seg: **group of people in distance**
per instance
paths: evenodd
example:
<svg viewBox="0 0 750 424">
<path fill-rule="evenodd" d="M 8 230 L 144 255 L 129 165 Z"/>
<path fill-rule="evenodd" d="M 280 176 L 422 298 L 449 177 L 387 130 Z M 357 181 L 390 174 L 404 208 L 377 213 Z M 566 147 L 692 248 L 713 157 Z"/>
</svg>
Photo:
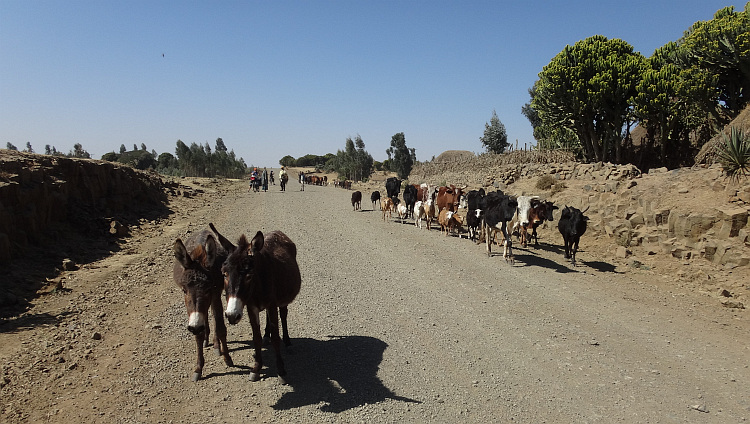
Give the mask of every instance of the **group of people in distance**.
<svg viewBox="0 0 750 424">
<path fill-rule="evenodd" d="M 270 184 L 275 185 L 274 173 L 273 169 L 269 172 L 264 166 L 262 173 L 259 173 L 258 168 L 254 167 L 250 177 L 250 185 L 249 190 L 257 192 L 261 190 L 264 192 L 268 192 L 269 180 Z M 279 173 L 281 191 L 285 191 L 285 187 L 288 180 L 288 174 L 284 166 L 281 166 Z"/>
</svg>

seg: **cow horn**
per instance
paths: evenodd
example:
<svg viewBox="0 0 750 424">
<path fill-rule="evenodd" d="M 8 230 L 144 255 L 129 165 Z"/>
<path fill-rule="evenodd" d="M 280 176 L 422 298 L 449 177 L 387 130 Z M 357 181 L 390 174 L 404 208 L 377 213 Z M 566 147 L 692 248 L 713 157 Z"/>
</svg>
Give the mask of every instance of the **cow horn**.
<svg viewBox="0 0 750 424">
<path fill-rule="evenodd" d="M 590 205 L 589 205 L 582 211 L 581 212 L 581 213 L 585 213 L 590 207 Z"/>
</svg>

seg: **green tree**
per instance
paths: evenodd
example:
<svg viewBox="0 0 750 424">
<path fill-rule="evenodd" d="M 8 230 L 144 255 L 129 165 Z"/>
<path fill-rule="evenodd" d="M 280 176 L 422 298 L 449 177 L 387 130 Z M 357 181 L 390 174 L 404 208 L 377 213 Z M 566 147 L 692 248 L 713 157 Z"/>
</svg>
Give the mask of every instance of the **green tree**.
<svg viewBox="0 0 750 424">
<path fill-rule="evenodd" d="M 68 157 L 83 158 L 90 158 L 90 154 L 85 150 L 83 148 L 81 144 L 79 143 L 75 143 L 73 149 L 70 153 L 69 151 Z"/>
<path fill-rule="evenodd" d="M 494 109 L 489 123 L 485 123 L 484 135 L 479 139 L 488 152 L 499 154 L 504 152 L 508 145 L 507 139 L 507 135 L 505 127 L 499 119 L 495 110 Z"/>
<path fill-rule="evenodd" d="M 27 142 L 25 151 L 29 153 L 34 153 L 34 151 L 30 142 Z"/>
<path fill-rule="evenodd" d="M 285 156 L 279 160 L 279 164 L 282 166 L 288 167 L 290 166 L 294 166 L 296 162 L 295 158 L 290 155 Z"/>
<path fill-rule="evenodd" d="M 386 151 L 388 157 L 390 169 L 396 172 L 399 178 L 403 179 L 407 179 L 416 160 L 415 149 L 409 149 L 406 145 L 405 136 L 403 132 L 392 135 L 391 146 Z"/>
<path fill-rule="evenodd" d="M 119 155 L 113 151 L 114 152 L 109 152 L 104 154 L 101 159 L 102 160 L 113 162 L 116 162 L 119 157 Z"/>
<path fill-rule="evenodd" d="M 122 154 L 126 152 L 127 151 L 125 146 L 123 145 L 125 144 L 121 144 L 119 151 L 120 154 Z"/>
<path fill-rule="evenodd" d="M 671 42 L 656 50 L 652 56 L 646 61 L 641 81 L 637 85 L 637 94 L 634 100 L 636 116 L 652 138 L 651 142 L 659 146 L 660 163 L 672 166 L 689 165 L 695 152 L 691 150 L 690 133 L 708 124 L 707 117 L 716 103 L 717 95 L 715 76 L 701 71 L 695 66 L 683 70 L 673 62 L 678 47 L 675 42 Z"/>
<path fill-rule="evenodd" d="M 45 154 L 47 155 L 51 155 L 52 153 L 51 147 L 48 143 L 46 146 L 45 144 Z"/>
<path fill-rule="evenodd" d="M 16 151 L 18 150 L 16 146 L 9 142 L 7 142 L 6 145 L 6 149 Z"/>
<path fill-rule="evenodd" d="M 688 69 L 694 66 L 716 76 L 720 102 L 730 117 L 735 117 L 748 101 L 750 90 L 750 2 L 747 2 L 743 12 L 735 12 L 732 5 L 716 12 L 712 21 L 697 21 L 678 42 L 677 61 L 681 68 Z"/>
<path fill-rule="evenodd" d="M 356 166 L 355 177 L 362 181 L 366 181 L 368 180 L 373 168 L 373 158 L 365 149 L 365 144 L 360 135 L 358 134 L 354 141 L 356 149 Z"/>
<path fill-rule="evenodd" d="M 600 35 L 596 35 L 564 48 L 540 73 L 531 107 L 537 111 L 542 122 L 547 128 L 561 127 L 570 129 L 581 142 L 585 159 L 597 161 L 607 161 L 619 152 L 622 130 L 630 112 L 632 99 L 636 93 L 636 87 L 640 79 L 644 58 L 627 43 L 618 39 L 609 39 Z"/>
<path fill-rule="evenodd" d="M 227 152 L 227 148 L 224 143 L 222 138 L 217 138 L 216 141 L 215 147 L 215 151 L 220 152 Z"/>
</svg>

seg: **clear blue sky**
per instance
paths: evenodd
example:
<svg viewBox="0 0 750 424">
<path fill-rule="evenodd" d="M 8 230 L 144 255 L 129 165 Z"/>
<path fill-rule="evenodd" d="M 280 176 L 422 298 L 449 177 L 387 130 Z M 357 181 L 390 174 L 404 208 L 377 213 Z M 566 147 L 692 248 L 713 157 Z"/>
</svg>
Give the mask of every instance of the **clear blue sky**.
<svg viewBox="0 0 750 424">
<path fill-rule="evenodd" d="M 734 4 L 740 11 L 745 4 L 710 0 L 638 1 L 334 1 L 73 1 L 0 0 L 0 149 L 10 142 L 22 150 L 29 141 L 36 152 L 43 153 L 46 143 L 66 153 L 78 142 L 97 159 L 107 152 L 144 143 L 150 151 L 174 153 L 176 141 L 214 144 L 218 137 L 249 165 L 277 166 L 280 157 L 333 153 L 344 148 L 346 138 L 360 135 L 373 159 L 383 161 L 392 136 L 403 131 L 408 147 L 415 148 L 418 160 L 427 160 L 450 148 L 483 152 L 479 138 L 495 109 L 512 142 L 534 144 L 531 126 L 520 111 L 539 72 L 564 46 L 597 34 L 625 40 L 645 56 L 670 41 L 675 41 L 697 20 L 710 20 L 717 9 Z"/>
</svg>

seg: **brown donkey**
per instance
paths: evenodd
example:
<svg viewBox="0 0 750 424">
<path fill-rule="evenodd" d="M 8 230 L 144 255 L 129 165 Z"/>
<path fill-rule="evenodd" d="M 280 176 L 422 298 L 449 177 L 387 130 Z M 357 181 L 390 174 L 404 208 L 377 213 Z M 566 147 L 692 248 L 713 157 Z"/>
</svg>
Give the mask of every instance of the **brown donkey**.
<svg viewBox="0 0 750 424">
<path fill-rule="evenodd" d="M 266 309 L 266 336 L 270 334 L 271 342 L 276 354 L 277 369 L 280 380 L 285 383 L 284 377 L 286 372 L 280 349 L 279 320 L 280 314 L 284 344 L 288 347 L 291 343 L 287 326 L 288 305 L 295 299 L 300 290 L 301 282 L 300 272 L 296 259 L 296 245 L 281 231 L 273 231 L 264 236 L 259 230 L 249 243 L 244 234 L 240 236 L 236 247 L 219 233 L 213 225 L 208 224 L 216 234 L 220 243 L 229 254 L 222 268 L 227 304 L 225 314 L 230 324 L 235 324 L 242 318 L 242 310 L 246 305 L 253 334 L 254 352 L 254 362 L 250 377 L 251 381 L 258 381 L 262 367 L 262 339 L 260 331 L 259 312 Z"/>
<path fill-rule="evenodd" d="M 214 238 L 207 229 L 191 236 L 184 245 L 179 237 L 175 242 L 173 247 L 176 260 L 173 273 L 176 284 L 183 290 L 185 303 L 188 314 L 188 330 L 195 335 L 195 339 L 197 346 L 197 363 L 192 377 L 192 381 L 198 381 L 201 377 L 204 364 L 203 343 L 208 347 L 210 331 L 208 323 L 208 308 L 212 306 L 215 323 L 214 348 L 216 352 L 224 357 L 225 363 L 229 366 L 234 366 L 229 354 L 226 340 L 227 330 L 223 317 L 223 311 L 221 299 L 222 283 L 221 267 L 228 254 L 222 247 L 218 246 Z"/>
</svg>

